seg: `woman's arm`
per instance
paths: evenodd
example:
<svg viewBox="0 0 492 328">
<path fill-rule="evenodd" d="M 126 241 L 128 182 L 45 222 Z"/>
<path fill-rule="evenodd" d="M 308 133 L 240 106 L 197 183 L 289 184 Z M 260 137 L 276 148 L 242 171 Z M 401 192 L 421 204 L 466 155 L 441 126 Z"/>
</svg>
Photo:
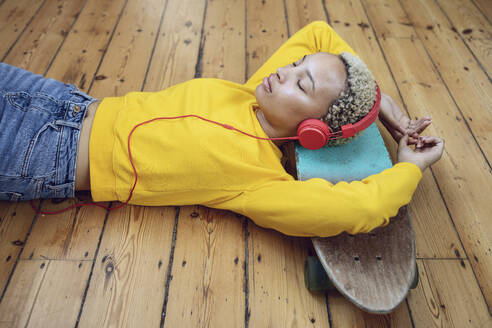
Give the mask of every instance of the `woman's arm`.
<svg viewBox="0 0 492 328">
<path fill-rule="evenodd" d="M 444 146 L 444 141 L 436 137 L 423 137 L 422 146 L 411 149 L 408 144 L 408 135 L 404 135 L 400 140 L 398 151 L 398 164 L 378 174 L 372 175 L 360 181 L 346 182 L 340 182 L 335 185 L 326 180 L 317 178 L 304 181 L 275 181 L 241 193 L 240 195 L 224 202 L 204 205 L 235 211 L 251 218 L 257 224 L 262 227 L 274 229 L 288 235 L 299 236 L 333 236 L 345 231 L 351 234 L 368 232 L 378 227 L 388 224 L 390 219 L 398 212 L 399 208 L 409 203 L 425 169 L 440 159 Z"/>
<path fill-rule="evenodd" d="M 417 144 L 421 145 L 420 134 L 431 124 L 432 120 L 429 116 L 424 117 L 419 120 L 412 120 L 405 115 L 391 97 L 383 93 L 382 93 L 379 117 L 381 122 L 392 136 L 396 142 L 400 141 L 404 134 L 409 134 L 409 144 Z"/>
<path fill-rule="evenodd" d="M 329 52 L 334 54 L 338 54 L 345 51 L 356 54 L 345 41 L 325 22 L 321 21 L 317 21 L 309 24 L 297 32 L 284 43 L 252 76 L 245 85 L 249 87 L 254 88 L 261 83 L 264 77 L 276 71 L 277 68 L 284 66 L 296 61 L 304 56 L 318 52 Z"/>
<path fill-rule="evenodd" d="M 305 181 L 283 181 L 275 182 L 245 193 L 242 213 L 252 219 L 257 225 L 267 228 L 271 228 L 288 235 L 301 236 L 320 236 L 324 237 L 333 236 L 345 231 L 351 234 L 368 232 L 377 227 L 387 225 L 391 217 L 395 216 L 399 208 L 409 203 L 422 175 L 421 171 L 417 166 L 410 163 L 400 163 L 389 169 L 359 181 L 348 182 L 340 182 L 334 185 L 323 179 L 316 178 Z"/>
</svg>

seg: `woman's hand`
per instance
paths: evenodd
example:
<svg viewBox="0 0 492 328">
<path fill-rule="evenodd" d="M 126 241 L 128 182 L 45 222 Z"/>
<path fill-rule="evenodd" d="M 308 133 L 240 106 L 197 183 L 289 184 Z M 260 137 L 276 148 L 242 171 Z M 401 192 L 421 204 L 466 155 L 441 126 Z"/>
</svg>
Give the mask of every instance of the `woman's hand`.
<svg viewBox="0 0 492 328">
<path fill-rule="evenodd" d="M 428 167 L 440 159 L 442 155 L 444 147 L 444 141 L 438 137 L 422 136 L 418 137 L 417 143 L 415 149 L 409 148 L 409 137 L 406 133 L 400 140 L 398 150 L 398 162 L 409 162 L 418 166 L 422 172 Z"/>
<path fill-rule="evenodd" d="M 386 94 L 382 94 L 379 116 L 381 122 L 392 136 L 396 142 L 399 142 L 403 135 L 408 134 L 409 136 L 408 144 L 417 144 L 420 133 L 424 131 L 431 123 L 431 117 L 424 117 L 419 120 L 411 120 L 406 116 L 402 112 L 396 103 Z"/>
</svg>

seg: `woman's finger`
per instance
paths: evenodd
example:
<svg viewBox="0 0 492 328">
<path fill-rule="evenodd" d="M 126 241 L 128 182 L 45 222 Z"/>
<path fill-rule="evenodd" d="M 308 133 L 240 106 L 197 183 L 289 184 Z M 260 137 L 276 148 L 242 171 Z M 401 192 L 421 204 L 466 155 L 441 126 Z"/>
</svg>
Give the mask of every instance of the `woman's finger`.
<svg viewBox="0 0 492 328">
<path fill-rule="evenodd" d="M 421 133 L 430 125 L 432 121 L 430 120 L 424 119 L 420 119 L 417 125 L 416 132 L 420 134 Z"/>
<path fill-rule="evenodd" d="M 422 136 L 423 143 L 426 145 L 435 145 L 439 143 L 442 143 L 442 139 L 441 139 L 437 137 L 428 136 L 424 136 L 423 138 Z"/>
<path fill-rule="evenodd" d="M 418 141 L 418 135 L 417 137 L 409 136 L 407 144 L 408 143 L 410 145 L 416 145 Z"/>
</svg>

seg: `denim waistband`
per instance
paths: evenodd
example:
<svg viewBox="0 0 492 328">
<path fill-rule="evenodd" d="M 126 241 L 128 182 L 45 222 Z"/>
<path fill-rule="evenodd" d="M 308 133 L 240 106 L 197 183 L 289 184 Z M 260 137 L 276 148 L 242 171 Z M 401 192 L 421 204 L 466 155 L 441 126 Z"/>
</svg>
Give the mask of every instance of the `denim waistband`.
<svg viewBox="0 0 492 328">
<path fill-rule="evenodd" d="M 77 152 L 80 135 L 80 130 L 89 105 L 97 100 L 81 91 L 73 84 L 67 84 L 32 73 L 0 62 L 0 159 L 0 199 L 14 201 L 41 198 L 65 198 L 74 196 Z"/>
</svg>

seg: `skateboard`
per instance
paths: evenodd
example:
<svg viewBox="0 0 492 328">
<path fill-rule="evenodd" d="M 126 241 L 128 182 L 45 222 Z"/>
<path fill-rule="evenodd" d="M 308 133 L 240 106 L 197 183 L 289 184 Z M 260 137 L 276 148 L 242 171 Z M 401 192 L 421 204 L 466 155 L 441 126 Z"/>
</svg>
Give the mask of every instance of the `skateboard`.
<svg viewBox="0 0 492 328">
<path fill-rule="evenodd" d="M 416 261 L 415 237 L 407 206 L 403 206 L 387 226 L 375 229 L 369 233 L 353 235 L 345 233 L 332 237 L 324 238 L 311 238 L 317 256 L 308 256 L 305 265 L 305 286 L 311 291 L 337 290 L 359 308 L 369 313 L 384 314 L 391 312 L 407 297 L 409 290 L 416 287 L 418 283 L 418 272 Z M 298 180 L 305 180 L 316 177 L 325 179 L 332 182 L 360 180 L 370 175 L 378 173 L 393 165 L 376 124 L 374 123 L 357 138 L 348 144 L 335 147 L 327 147 L 317 150 L 306 150 L 299 145 L 295 145 L 295 168 Z"/>
</svg>

